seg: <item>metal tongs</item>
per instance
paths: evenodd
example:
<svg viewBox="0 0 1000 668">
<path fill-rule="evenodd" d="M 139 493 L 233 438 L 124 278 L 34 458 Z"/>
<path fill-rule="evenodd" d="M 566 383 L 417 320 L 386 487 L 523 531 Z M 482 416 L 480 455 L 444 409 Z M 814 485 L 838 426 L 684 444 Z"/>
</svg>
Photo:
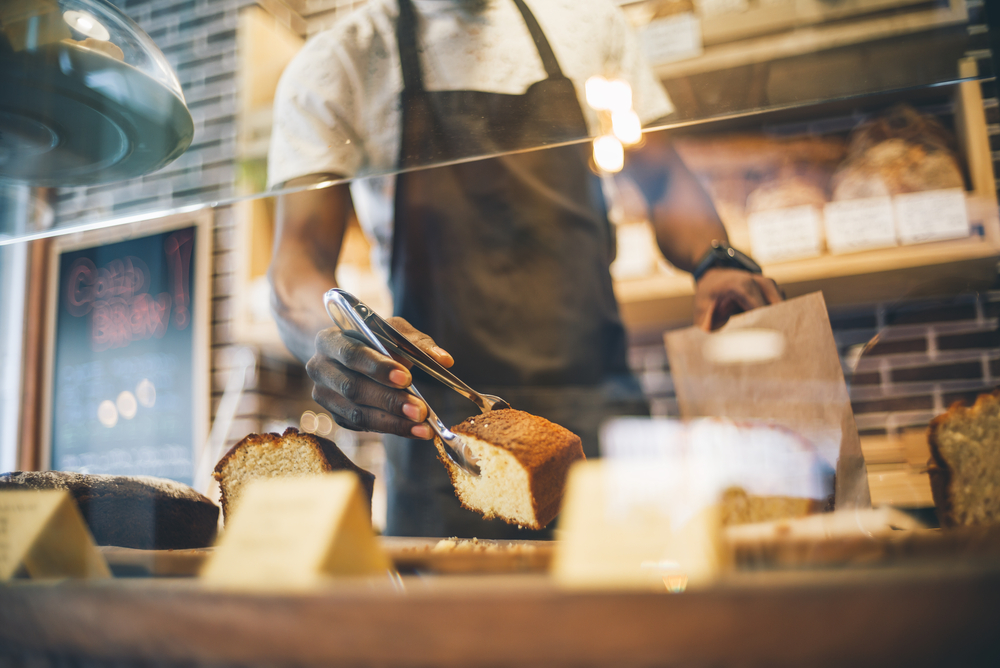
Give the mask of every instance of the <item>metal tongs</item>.
<svg viewBox="0 0 1000 668">
<path fill-rule="evenodd" d="M 341 289 L 331 289 L 324 296 L 324 305 L 331 318 L 344 334 L 364 343 L 388 356 L 394 353 L 422 369 L 434 378 L 472 401 L 485 413 L 491 410 L 510 408 L 509 404 L 498 396 L 478 393 L 420 349 L 366 305 L 351 294 Z M 428 424 L 442 442 L 445 452 L 454 463 L 471 474 L 478 476 L 481 472 L 476 458 L 463 440 L 447 428 L 415 387 L 411 384 L 406 390 L 423 401 L 428 409 Z"/>
</svg>

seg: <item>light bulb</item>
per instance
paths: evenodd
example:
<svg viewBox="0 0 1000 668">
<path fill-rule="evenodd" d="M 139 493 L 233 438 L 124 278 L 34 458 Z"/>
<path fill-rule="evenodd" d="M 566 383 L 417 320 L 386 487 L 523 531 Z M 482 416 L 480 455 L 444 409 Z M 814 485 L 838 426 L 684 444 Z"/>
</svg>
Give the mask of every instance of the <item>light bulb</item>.
<svg viewBox="0 0 1000 668">
<path fill-rule="evenodd" d="M 629 146 L 639 143 L 642 137 L 641 123 L 637 114 L 631 110 L 625 111 L 617 111 L 612 113 L 612 129 L 614 134 L 624 145 Z"/>
<path fill-rule="evenodd" d="M 608 173 L 615 173 L 621 171 L 624 165 L 624 149 L 622 144 L 619 139 L 612 135 L 605 135 L 595 139 L 593 149 L 594 161 L 601 170 Z"/>
<path fill-rule="evenodd" d="M 110 38 L 110 34 L 106 27 L 90 14 L 85 12 L 74 10 L 69 10 L 63 13 L 63 18 L 68 25 L 79 32 L 89 37 L 102 41 L 108 41 Z"/>
<path fill-rule="evenodd" d="M 604 110 L 608 109 L 609 99 L 608 80 L 601 76 L 592 76 L 586 81 L 585 90 L 587 103 L 595 110 Z"/>
<path fill-rule="evenodd" d="M 605 108 L 615 112 L 623 112 L 632 109 L 632 93 L 630 85 L 626 81 L 619 79 L 608 81 L 606 86 L 607 104 Z"/>
</svg>

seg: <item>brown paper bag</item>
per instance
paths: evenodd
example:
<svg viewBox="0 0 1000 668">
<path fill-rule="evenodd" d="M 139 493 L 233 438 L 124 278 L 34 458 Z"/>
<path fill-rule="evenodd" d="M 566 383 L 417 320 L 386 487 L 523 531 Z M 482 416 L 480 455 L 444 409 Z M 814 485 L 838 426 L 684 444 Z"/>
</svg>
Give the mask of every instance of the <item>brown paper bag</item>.
<svg viewBox="0 0 1000 668">
<path fill-rule="evenodd" d="M 843 373 L 822 293 L 817 292 L 734 316 L 724 327 L 710 334 L 696 327 L 666 333 L 665 342 L 682 419 L 707 416 L 766 420 L 781 424 L 808 438 L 836 472 L 835 496 L 836 508 L 871 507 L 865 464 Z"/>
</svg>

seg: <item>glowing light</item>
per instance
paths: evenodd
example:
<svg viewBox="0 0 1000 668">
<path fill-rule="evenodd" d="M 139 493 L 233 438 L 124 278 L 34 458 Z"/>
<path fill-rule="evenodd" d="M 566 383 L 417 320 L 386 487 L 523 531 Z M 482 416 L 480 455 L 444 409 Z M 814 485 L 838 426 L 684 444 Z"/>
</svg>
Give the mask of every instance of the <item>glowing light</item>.
<svg viewBox="0 0 1000 668">
<path fill-rule="evenodd" d="M 641 122 L 637 114 L 630 109 L 626 111 L 617 111 L 612 113 L 612 127 L 614 135 L 626 146 L 638 144 L 642 137 Z"/>
<path fill-rule="evenodd" d="M 151 408 L 155 405 L 156 397 L 156 392 L 155 385 L 148 379 L 144 379 L 137 384 L 135 395 L 139 404 L 144 407 Z"/>
<path fill-rule="evenodd" d="M 703 351 L 706 359 L 719 365 L 763 363 L 780 358 L 784 352 L 785 344 L 783 333 L 775 330 L 750 328 L 730 331 L 723 331 L 710 335 L 706 341 Z"/>
<path fill-rule="evenodd" d="M 623 112 L 632 109 L 632 93 L 630 85 L 625 80 L 615 80 L 609 81 L 606 89 L 607 93 L 607 104 L 606 108 L 614 112 Z"/>
<path fill-rule="evenodd" d="M 601 76 L 592 76 L 585 82 L 585 94 L 588 105 L 599 111 L 626 111 L 632 108 L 632 92 L 629 83 L 621 79 L 609 80 Z"/>
<path fill-rule="evenodd" d="M 97 412 L 98 419 L 105 427 L 112 428 L 117 424 L 118 418 L 118 411 L 115 405 L 115 403 L 110 400 L 104 400 L 99 406 Z"/>
<path fill-rule="evenodd" d="M 110 38 L 110 34 L 106 27 L 101 24 L 98 20 L 88 13 L 75 10 L 70 10 L 63 13 L 63 17 L 65 21 L 70 27 L 87 36 L 102 41 L 108 41 Z"/>
<path fill-rule="evenodd" d="M 619 139 L 611 135 L 604 135 L 594 140 L 593 153 L 594 160 L 597 166 L 603 171 L 609 173 L 615 173 L 621 171 L 624 165 L 624 149 L 622 144 Z"/>
<path fill-rule="evenodd" d="M 680 593 L 685 591 L 688 584 L 688 575 L 669 575 L 662 577 L 667 591 L 674 593 Z"/>
<path fill-rule="evenodd" d="M 331 417 L 327 413 L 322 413 L 317 416 L 316 423 L 316 432 L 322 436 L 327 436 L 334 430 L 334 423 Z"/>
<path fill-rule="evenodd" d="M 592 76 L 585 82 L 585 91 L 587 103 L 595 110 L 607 110 L 608 95 L 607 90 L 609 84 L 608 80 L 601 76 Z"/>
<path fill-rule="evenodd" d="M 318 423 L 318 417 L 316 413 L 310 410 L 306 410 L 300 417 L 300 429 L 305 432 L 310 433 L 314 433 L 317 431 Z"/>
<path fill-rule="evenodd" d="M 116 400 L 117 411 L 122 418 L 129 420 L 136 416 L 138 405 L 135 395 L 131 392 L 126 390 L 120 393 Z"/>
</svg>

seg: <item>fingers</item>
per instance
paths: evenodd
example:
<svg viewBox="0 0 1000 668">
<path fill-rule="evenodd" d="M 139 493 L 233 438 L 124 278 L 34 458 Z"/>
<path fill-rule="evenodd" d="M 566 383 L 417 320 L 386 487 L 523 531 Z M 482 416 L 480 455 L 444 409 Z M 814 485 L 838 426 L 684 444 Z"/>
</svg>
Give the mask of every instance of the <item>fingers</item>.
<svg viewBox="0 0 1000 668">
<path fill-rule="evenodd" d="M 716 329 L 726 323 L 732 315 L 770 304 L 778 303 L 784 299 L 783 295 L 775 282 L 771 279 L 740 270 L 720 268 L 709 270 L 696 285 L 695 308 L 695 324 L 706 331 Z"/>
<path fill-rule="evenodd" d="M 782 302 L 785 298 L 784 294 L 773 279 L 761 276 L 755 276 L 755 282 L 769 305 Z"/>
<path fill-rule="evenodd" d="M 331 412 L 337 424 L 349 429 L 390 433 L 408 437 L 431 438 L 429 426 L 422 424 L 427 418 L 427 407 L 422 401 L 405 390 L 413 382 L 410 373 L 403 365 L 359 341 L 344 335 L 336 327 L 320 332 L 316 339 L 316 353 L 306 365 L 307 373 L 315 384 L 312 398 Z"/>
<path fill-rule="evenodd" d="M 319 332 L 316 339 L 316 356 L 328 358 L 336 361 L 344 367 L 368 377 L 382 384 L 401 388 L 408 387 L 413 381 L 408 369 L 402 364 L 372 348 L 360 341 L 345 335 L 336 327 Z"/>
<path fill-rule="evenodd" d="M 407 321 L 403 318 L 399 317 L 392 317 L 387 320 L 393 327 L 435 360 L 440 364 L 446 368 L 450 367 L 454 364 L 454 360 L 448 352 L 438 346 L 431 337 L 415 328 Z"/>
<path fill-rule="evenodd" d="M 375 407 L 357 404 L 332 389 L 316 384 L 313 391 L 313 399 L 329 411 L 338 425 L 348 429 L 393 434 L 405 437 L 427 440 L 433 436 L 427 423 L 416 423 L 408 418 L 398 416 Z"/>
</svg>

